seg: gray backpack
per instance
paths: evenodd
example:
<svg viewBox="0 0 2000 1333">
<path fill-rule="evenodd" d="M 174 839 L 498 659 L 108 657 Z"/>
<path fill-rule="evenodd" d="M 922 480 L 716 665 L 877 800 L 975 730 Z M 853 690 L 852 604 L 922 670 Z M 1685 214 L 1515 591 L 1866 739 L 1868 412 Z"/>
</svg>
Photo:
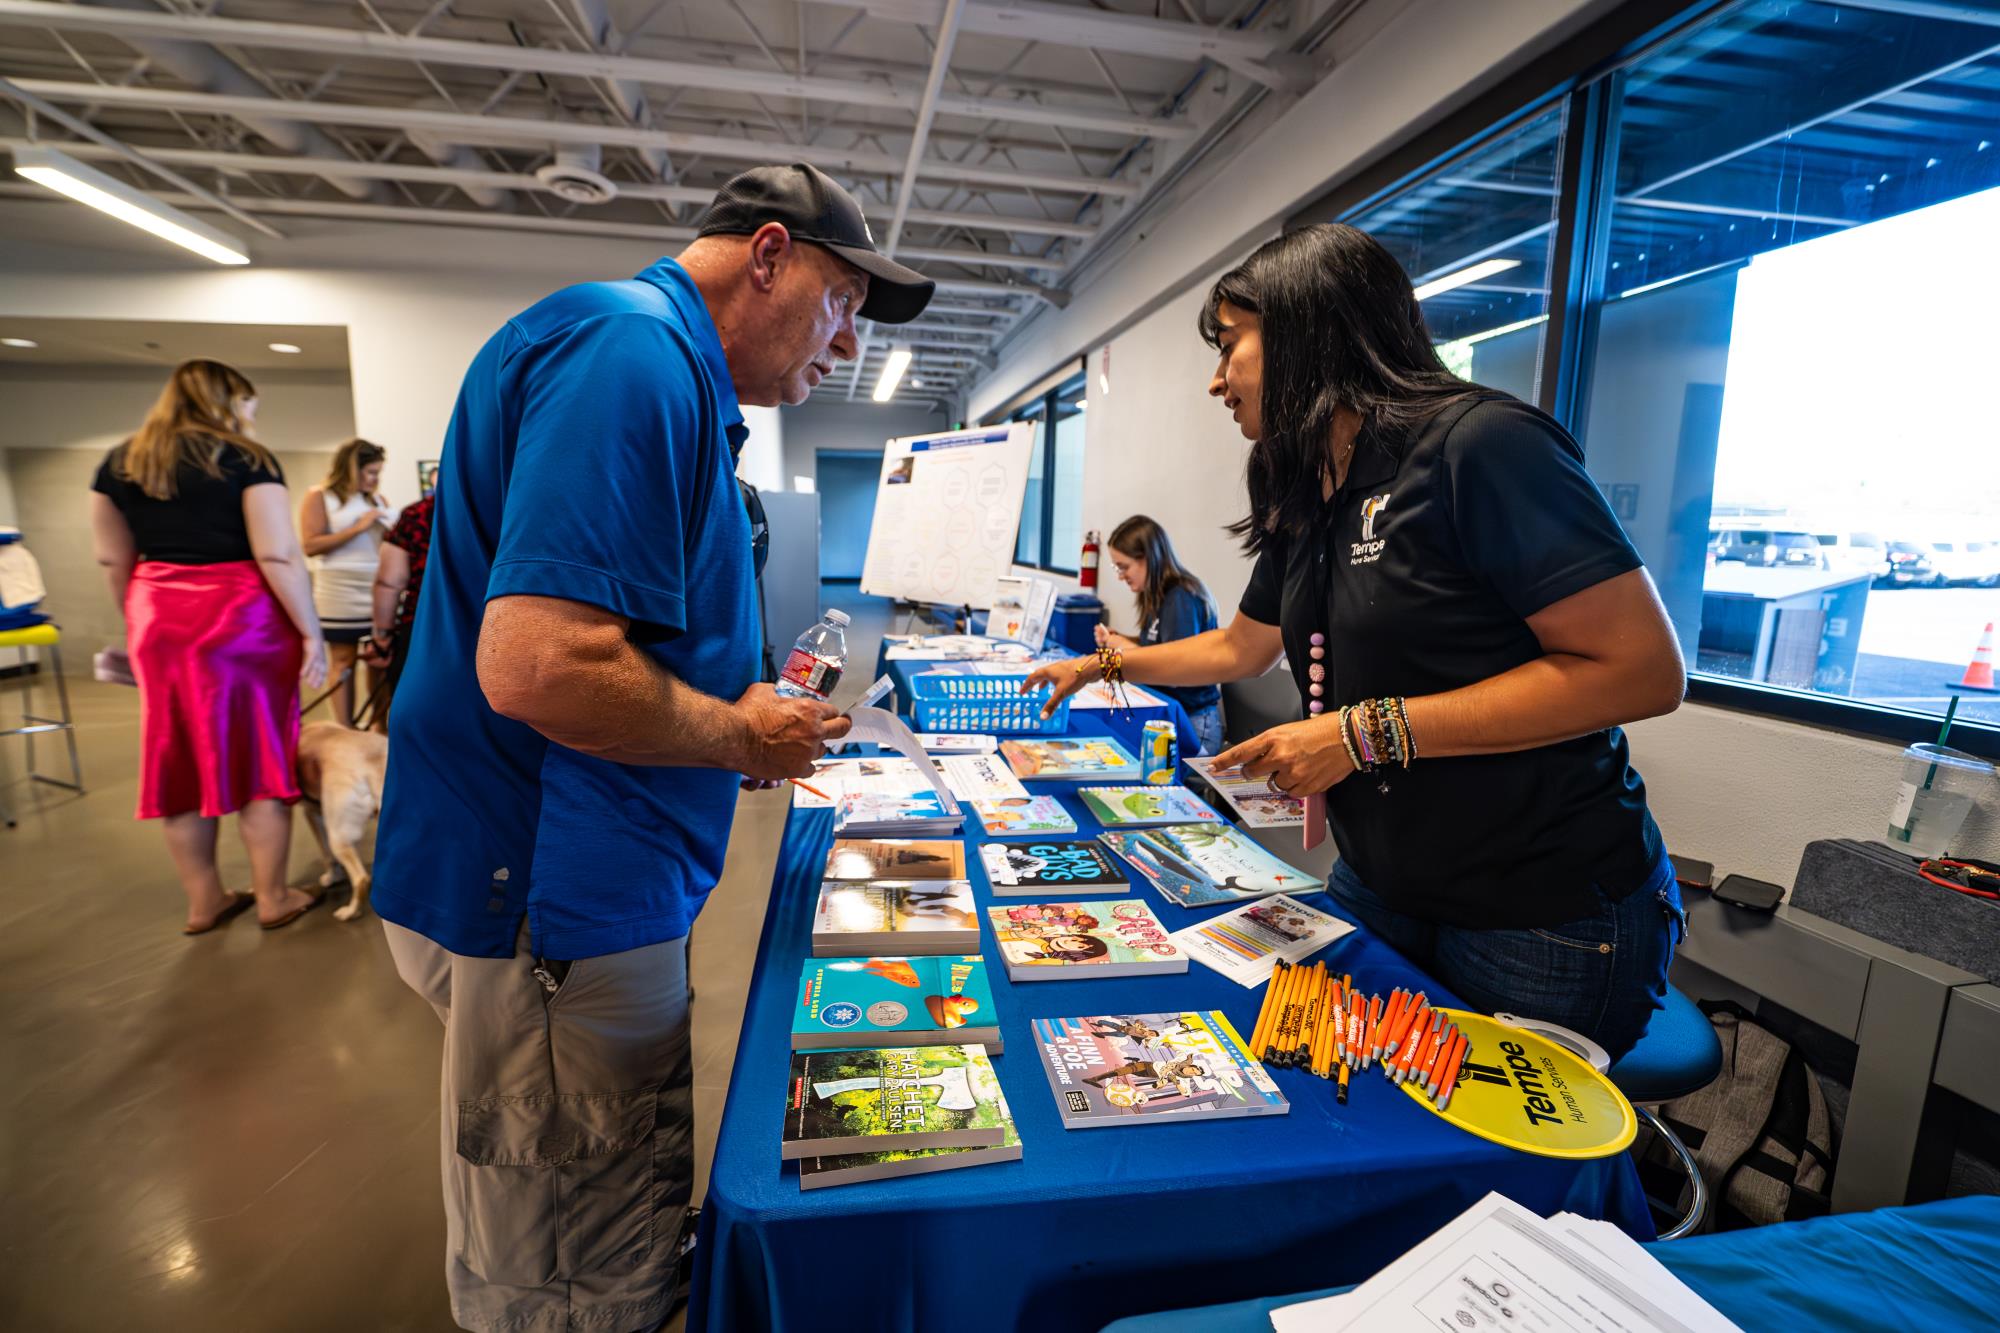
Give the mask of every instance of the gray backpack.
<svg viewBox="0 0 2000 1333">
<path fill-rule="evenodd" d="M 1695 1156 L 1712 1198 L 1709 1230 L 1727 1230 L 1824 1215 L 1829 1211 L 1834 1161 L 1827 1105 L 1816 1075 L 1790 1044 L 1757 1024 L 1747 1010 L 1730 1002 L 1702 1003 L 1724 1049 L 1722 1072 L 1707 1088 L 1662 1106 L 1659 1113 Z"/>
</svg>

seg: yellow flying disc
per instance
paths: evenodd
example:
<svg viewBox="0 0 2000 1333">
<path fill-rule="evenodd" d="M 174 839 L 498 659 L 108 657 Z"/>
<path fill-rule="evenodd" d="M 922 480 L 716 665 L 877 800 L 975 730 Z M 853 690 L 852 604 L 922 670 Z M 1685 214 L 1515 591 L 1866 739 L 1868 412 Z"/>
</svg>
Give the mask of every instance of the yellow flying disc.
<svg viewBox="0 0 2000 1333">
<path fill-rule="evenodd" d="M 1429 1111 L 1479 1137 L 1528 1153 L 1559 1158 L 1582 1159 L 1610 1156 L 1627 1148 L 1636 1136 L 1637 1118 L 1629 1101 L 1609 1080 L 1576 1054 L 1536 1034 L 1505 1025 L 1479 1013 L 1442 1009 L 1469 1040 L 1456 1087 L 1446 1110 L 1440 1112 L 1412 1079 L 1402 1085 L 1405 1092 Z"/>
</svg>

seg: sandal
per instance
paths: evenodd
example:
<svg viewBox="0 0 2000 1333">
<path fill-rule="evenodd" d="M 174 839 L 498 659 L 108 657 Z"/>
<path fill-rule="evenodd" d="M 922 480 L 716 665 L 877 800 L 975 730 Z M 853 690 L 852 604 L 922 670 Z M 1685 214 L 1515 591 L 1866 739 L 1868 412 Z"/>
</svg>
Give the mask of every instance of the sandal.
<svg viewBox="0 0 2000 1333">
<path fill-rule="evenodd" d="M 321 904 L 325 899 L 326 894 L 313 894 L 307 903 L 269 922 L 260 922 L 260 928 L 265 931 L 274 931 L 289 925 Z"/>
<path fill-rule="evenodd" d="M 211 932 L 254 905 L 254 895 L 246 893 L 225 893 L 224 905 L 208 923 L 200 926 L 184 925 L 182 933 L 187 936 L 195 936 Z"/>
</svg>

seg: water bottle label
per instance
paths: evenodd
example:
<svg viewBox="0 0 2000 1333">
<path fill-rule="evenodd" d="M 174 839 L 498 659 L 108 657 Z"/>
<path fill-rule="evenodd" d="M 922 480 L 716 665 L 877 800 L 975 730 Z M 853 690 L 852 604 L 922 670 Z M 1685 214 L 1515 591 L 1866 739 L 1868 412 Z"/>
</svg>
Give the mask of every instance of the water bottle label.
<svg viewBox="0 0 2000 1333">
<path fill-rule="evenodd" d="M 816 657 L 802 649 L 794 648 L 789 655 L 780 673 L 780 677 L 822 700 L 826 699 L 837 685 L 842 674 L 839 666 Z"/>
</svg>

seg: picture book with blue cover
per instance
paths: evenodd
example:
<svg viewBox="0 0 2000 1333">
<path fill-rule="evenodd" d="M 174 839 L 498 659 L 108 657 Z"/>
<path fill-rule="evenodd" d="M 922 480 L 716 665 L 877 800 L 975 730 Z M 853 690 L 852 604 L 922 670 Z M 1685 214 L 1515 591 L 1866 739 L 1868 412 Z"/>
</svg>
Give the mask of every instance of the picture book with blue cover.
<svg viewBox="0 0 2000 1333">
<path fill-rule="evenodd" d="M 1100 833 L 1099 839 L 1122 857 L 1163 896 L 1186 908 L 1247 900 L 1275 893 L 1306 893 L 1325 887 L 1322 881 L 1279 860 L 1236 827 L 1225 823 L 1205 823 Z"/>
<path fill-rule="evenodd" d="M 1037 738 L 1011 739 L 1001 742 L 1000 751 L 1017 777 L 1026 780 L 1104 781 L 1139 780 L 1142 770 L 1135 757 L 1119 742 L 1107 736 L 1089 737 Z"/>
<path fill-rule="evenodd" d="M 1177 785 L 1135 785 L 1111 787 L 1085 787 L 1078 793 L 1092 816 L 1108 829 L 1201 822 L 1223 823 L 1222 816 L 1185 787 Z"/>
<path fill-rule="evenodd" d="M 809 959 L 803 966 L 799 999 L 792 1018 L 792 1050 L 799 1051 L 894 1045 L 982 1044 L 994 1055 L 1002 1050 L 997 1015 L 984 960 L 978 955 Z"/>
</svg>

